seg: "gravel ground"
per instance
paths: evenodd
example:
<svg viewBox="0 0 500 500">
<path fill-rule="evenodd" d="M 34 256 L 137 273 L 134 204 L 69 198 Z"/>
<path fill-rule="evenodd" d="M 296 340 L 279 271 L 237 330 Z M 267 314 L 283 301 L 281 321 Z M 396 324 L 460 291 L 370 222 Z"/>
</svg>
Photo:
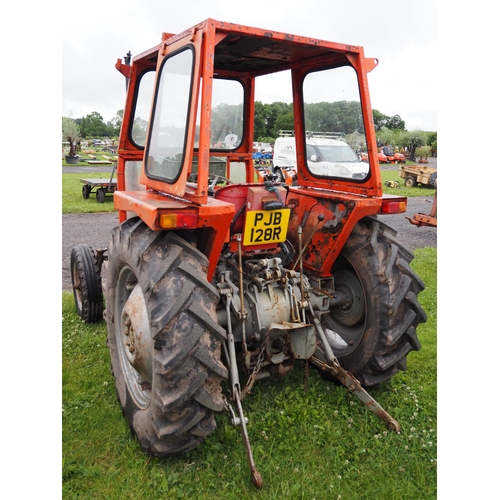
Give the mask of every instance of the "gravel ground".
<svg viewBox="0 0 500 500">
<path fill-rule="evenodd" d="M 111 231 L 118 223 L 118 213 L 97 213 L 93 214 L 62 214 L 62 290 L 72 291 L 70 268 L 70 259 L 71 249 L 79 243 L 87 244 L 95 249 L 106 248 Z M 437 246 L 437 227 L 418 227 L 411 224 L 406 217 L 410 217 L 417 213 L 428 214 L 431 209 L 433 196 L 426 197 L 408 198 L 408 208 L 406 214 L 386 215 L 381 217 L 383 221 L 397 230 L 399 239 L 410 249 Z"/>
</svg>

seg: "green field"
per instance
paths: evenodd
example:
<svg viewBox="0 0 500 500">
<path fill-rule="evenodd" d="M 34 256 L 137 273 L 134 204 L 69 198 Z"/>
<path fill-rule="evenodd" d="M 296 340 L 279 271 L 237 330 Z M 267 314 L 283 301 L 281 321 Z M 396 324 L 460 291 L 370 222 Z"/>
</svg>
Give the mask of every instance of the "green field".
<svg viewBox="0 0 500 500">
<path fill-rule="evenodd" d="M 232 427 L 227 413 L 217 415 L 217 429 L 201 446 L 186 455 L 163 460 L 145 456 L 131 435 L 116 398 L 106 339 L 105 321 L 92 325 L 83 323 L 76 314 L 72 293 L 62 292 L 62 377 L 63 499 L 99 498 L 112 499 L 273 499 L 351 499 L 382 500 L 405 499 L 425 500 L 437 498 L 437 296 L 436 274 L 437 252 L 435 248 L 416 249 L 412 265 L 427 285 L 418 297 L 428 316 L 428 321 L 417 328 L 422 350 L 408 354 L 408 371 L 401 372 L 388 383 L 370 391 L 377 401 L 400 422 L 401 433 L 389 433 L 380 421 L 346 390 L 325 381 L 316 370 L 309 369 L 308 390 L 304 390 L 305 378 L 304 365 L 297 363 L 295 370 L 281 379 L 267 379 L 257 382 L 253 394 L 243 402 L 249 421 L 248 430 L 256 464 L 264 480 L 264 488 L 259 492 L 252 486 L 239 428 Z"/>
</svg>

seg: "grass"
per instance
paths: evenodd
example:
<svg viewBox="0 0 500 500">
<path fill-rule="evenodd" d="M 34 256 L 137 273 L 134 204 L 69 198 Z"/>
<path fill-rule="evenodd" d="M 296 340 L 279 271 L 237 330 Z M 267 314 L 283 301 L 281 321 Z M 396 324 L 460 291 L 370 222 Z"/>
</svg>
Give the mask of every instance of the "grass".
<svg viewBox="0 0 500 500">
<path fill-rule="evenodd" d="M 231 426 L 226 412 L 217 416 L 218 429 L 196 450 L 178 458 L 160 460 L 144 455 L 133 438 L 116 399 L 106 339 L 105 321 L 92 325 L 85 324 L 77 317 L 72 295 L 64 291 L 62 298 L 62 342 L 63 412 L 62 423 L 63 455 L 62 486 L 64 499 L 104 498 L 109 499 L 267 499 L 358 499 L 362 500 L 435 499 L 437 494 L 437 397 L 436 364 L 437 310 L 436 277 L 437 251 L 433 248 L 416 249 L 412 266 L 428 285 L 418 298 L 428 314 L 428 321 L 417 329 L 423 349 L 408 356 L 408 371 L 399 373 L 391 382 L 369 392 L 401 423 L 401 434 L 387 433 L 382 423 L 346 390 L 328 383 L 314 370 L 309 370 L 308 391 L 304 392 L 304 370 L 302 364 L 297 364 L 295 370 L 281 379 L 267 379 L 257 382 L 253 395 L 244 400 L 244 408 L 249 420 L 248 430 L 256 464 L 264 480 L 264 488 L 259 493 L 251 484 L 240 429 Z"/>
<path fill-rule="evenodd" d="M 108 212 L 114 211 L 113 198 L 111 195 L 107 195 L 104 203 L 97 203 L 95 195 L 95 188 L 88 199 L 82 198 L 82 190 L 83 184 L 79 180 L 83 178 L 87 179 L 100 178 L 109 179 L 111 172 L 97 173 L 88 172 L 90 173 L 62 173 L 62 213 L 85 213 Z M 382 177 L 384 193 L 407 197 L 430 196 L 434 196 L 435 189 L 423 186 L 408 188 L 404 186 L 403 179 L 399 178 L 399 174 L 398 170 L 382 170 Z M 392 188 L 385 186 L 385 181 L 392 181 L 399 180 L 401 185 L 399 188 Z"/>
</svg>

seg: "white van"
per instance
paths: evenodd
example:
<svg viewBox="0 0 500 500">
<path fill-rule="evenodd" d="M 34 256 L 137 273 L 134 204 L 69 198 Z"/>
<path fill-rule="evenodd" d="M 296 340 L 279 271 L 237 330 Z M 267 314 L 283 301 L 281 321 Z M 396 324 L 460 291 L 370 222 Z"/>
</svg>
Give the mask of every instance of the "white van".
<svg viewBox="0 0 500 500">
<path fill-rule="evenodd" d="M 334 177 L 343 177 L 353 179 L 363 179 L 368 175 L 369 165 L 365 162 L 361 162 L 356 154 L 347 143 L 341 140 L 316 135 L 306 139 L 306 145 L 307 163 L 311 172 L 316 175 Z M 296 146 L 294 137 L 278 137 L 274 145 L 273 164 L 273 171 L 283 180 L 282 169 L 288 170 L 293 169 L 296 174 L 297 169 Z"/>
</svg>

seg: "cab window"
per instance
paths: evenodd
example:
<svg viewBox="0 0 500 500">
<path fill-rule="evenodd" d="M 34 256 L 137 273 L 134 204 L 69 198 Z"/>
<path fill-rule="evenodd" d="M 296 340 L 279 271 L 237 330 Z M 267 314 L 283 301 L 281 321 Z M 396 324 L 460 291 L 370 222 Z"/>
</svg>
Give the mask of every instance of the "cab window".
<svg viewBox="0 0 500 500">
<path fill-rule="evenodd" d="M 311 72 L 306 75 L 303 82 L 304 113 L 305 123 L 310 123 L 314 127 L 315 147 L 314 153 L 307 145 L 307 167 L 312 175 L 325 178 L 338 178 L 345 180 L 365 181 L 369 173 L 369 164 L 360 160 L 361 154 L 366 148 L 366 142 L 357 76 L 355 71 L 350 65 L 336 68 Z M 335 138 L 328 139 L 328 134 Z"/>
<path fill-rule="evenodd" d="M 163 61 L 159 74 L 152 118 L 152 129 L 145 158 L 146 172 L 148 177 L 165 181 L 171 183 L 175 183 L 181 172 L 184 158 L 190 103 L 194 53 L 192 49 L 188 47 L 171 55 Z"/>
<path fill-rule="evenodd" d="M 150 111 L 154 85 L 155 73 L 154 69 L 146 72 L 140 77 L 139 88 L 135 105 L 134 116 L 132 124 L 132 129 L 130 135 L 132 142 L 137 146 L 143 148 L 145 144 Z"/>
</svg>

